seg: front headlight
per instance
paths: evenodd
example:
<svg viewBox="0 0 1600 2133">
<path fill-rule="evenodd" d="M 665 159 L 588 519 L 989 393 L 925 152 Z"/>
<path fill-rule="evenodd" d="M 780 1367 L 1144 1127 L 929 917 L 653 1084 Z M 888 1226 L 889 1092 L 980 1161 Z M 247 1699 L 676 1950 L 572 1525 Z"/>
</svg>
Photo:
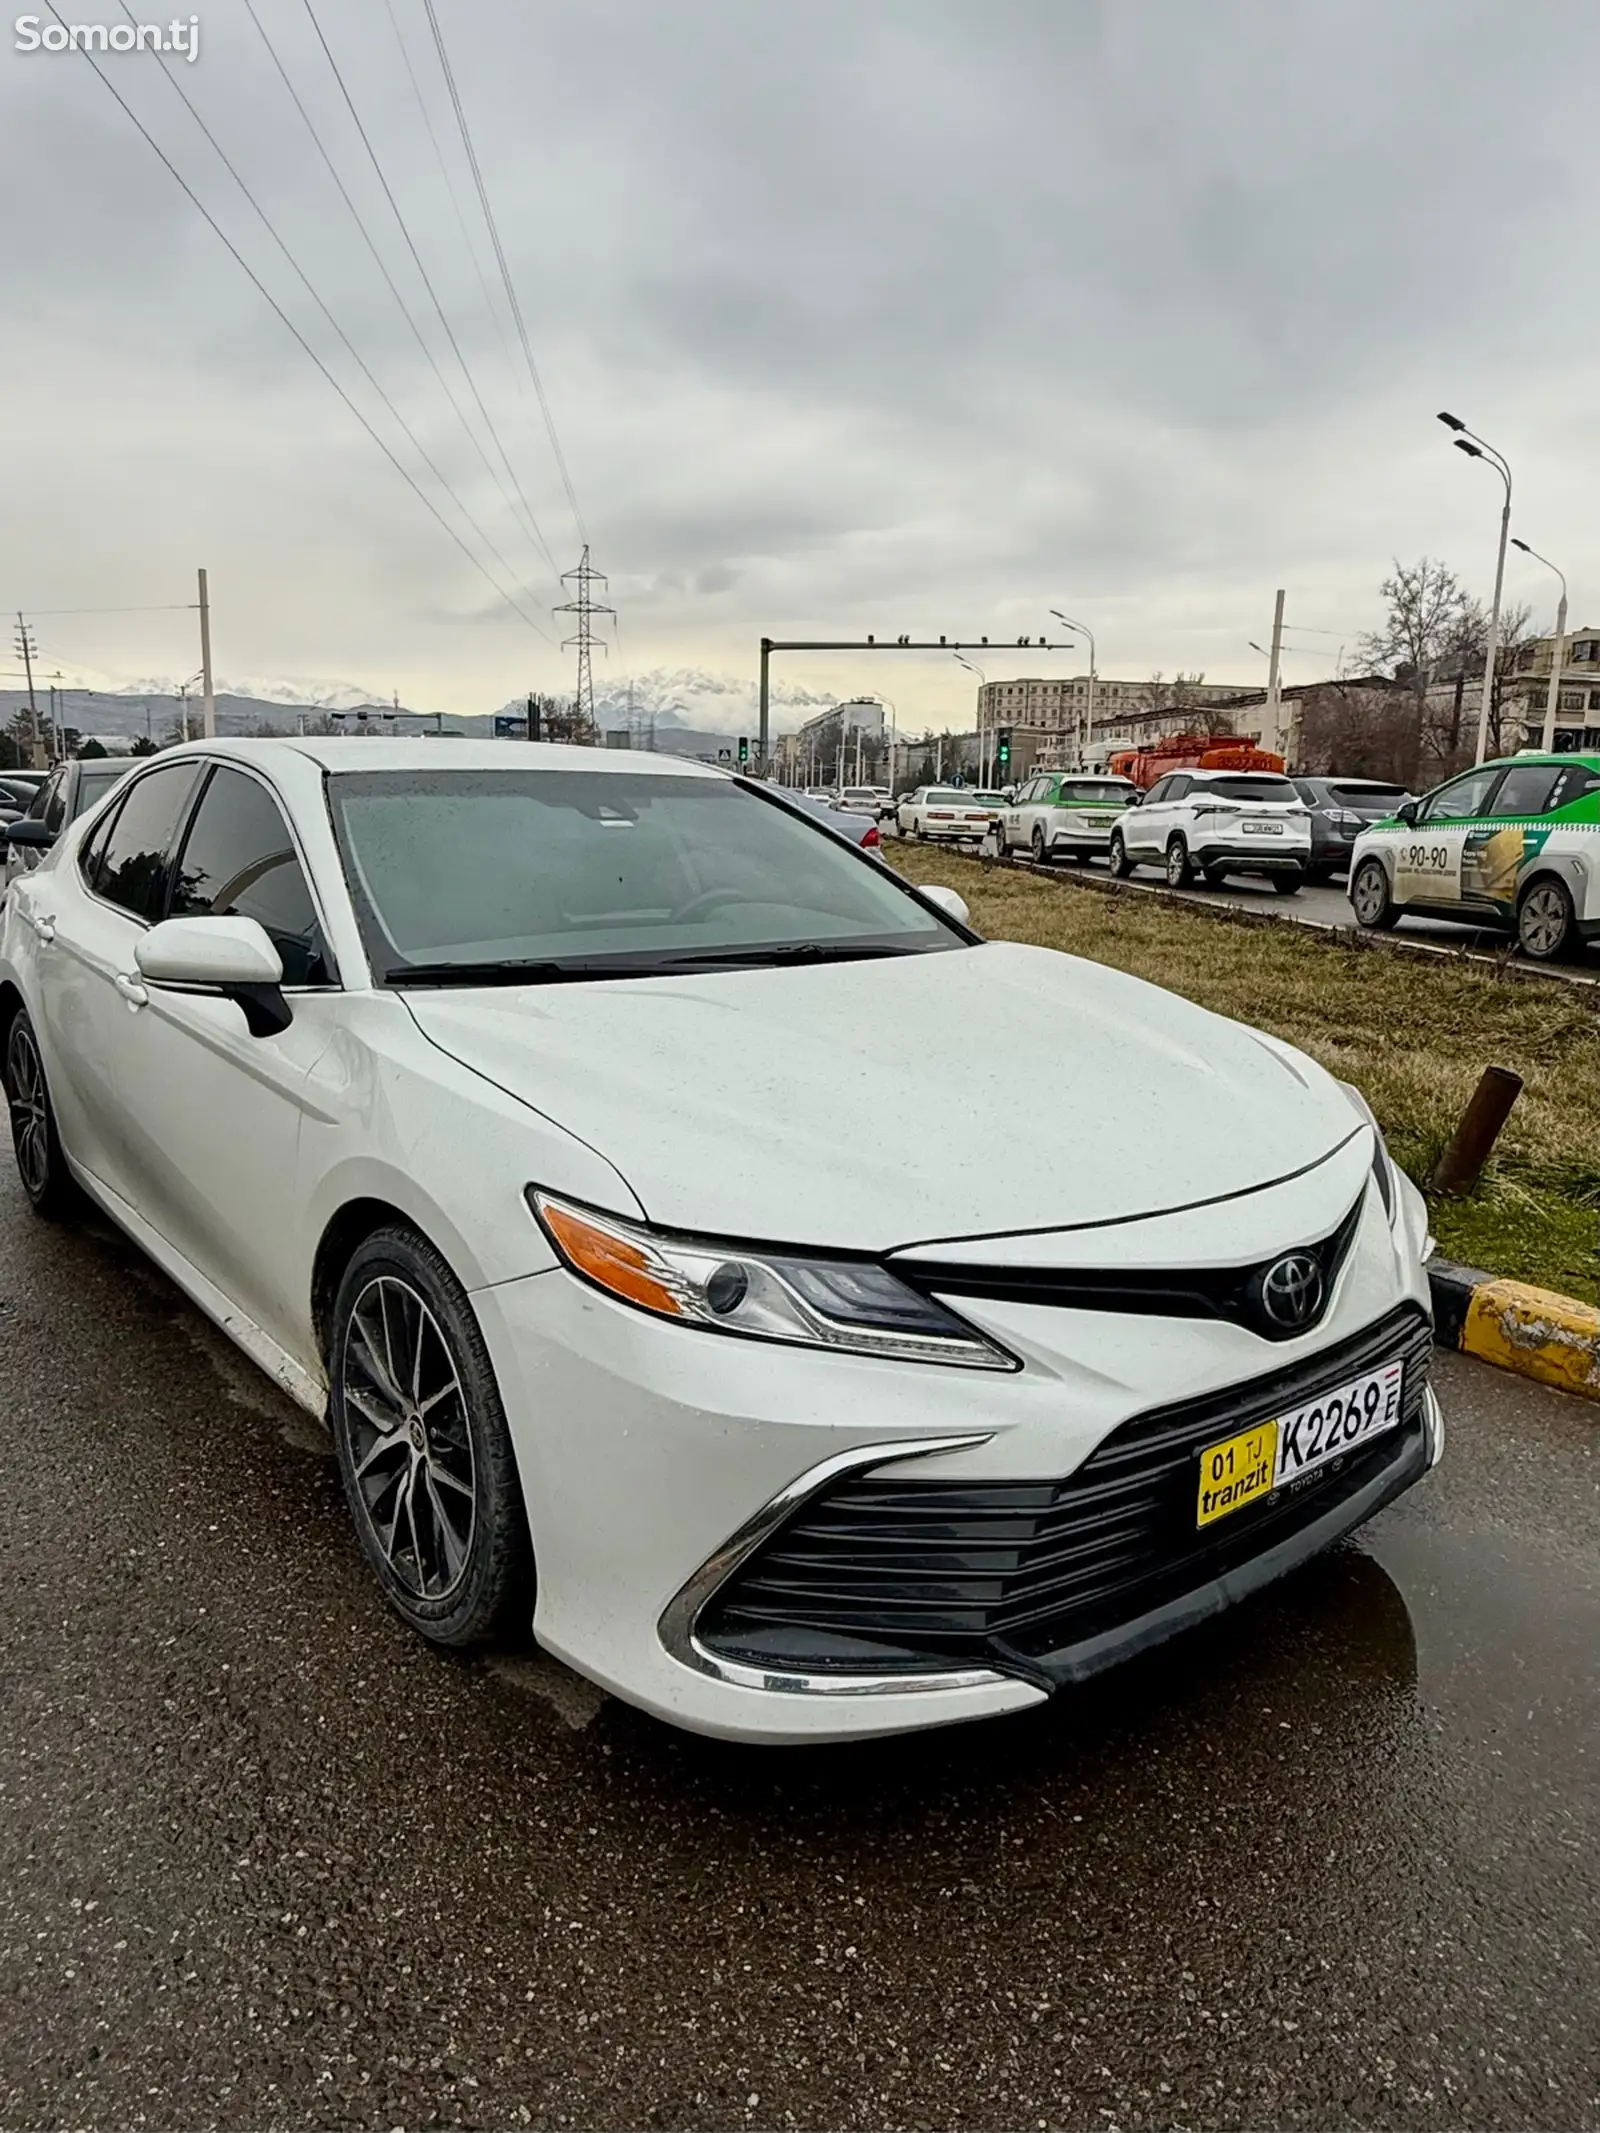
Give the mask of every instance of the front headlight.
<svg viewBox="0 0 1600 2133">
<path fill-rule="evenodd" d="M 702 1330 L 884 1358 L 998 1370 L 1019 1369 L 1017 1361 L 962 1320 L 870 1260 L 811 1256 L 667 1234 L 571 1203 L 529 1185 L 525 1197 L 557 1255 L 569 1270 L 603 1292 L 644 1312 Z"/>
</svg>

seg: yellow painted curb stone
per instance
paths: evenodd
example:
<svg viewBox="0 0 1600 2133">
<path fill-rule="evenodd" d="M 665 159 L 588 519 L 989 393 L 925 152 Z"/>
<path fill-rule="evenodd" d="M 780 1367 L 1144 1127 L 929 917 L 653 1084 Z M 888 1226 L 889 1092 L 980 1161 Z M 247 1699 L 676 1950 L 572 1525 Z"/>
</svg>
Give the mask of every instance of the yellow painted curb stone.
<svg viewBox="0 0 1600 2133">
<path fill-rule="evenodd" d="M 1510 1280 L 1492 1280 L 1478 1284 L 1472 1294 L 1461 1333 L 1460 1350 L 1502 1367 L 1591 1400 L 1600 1400 L 1600 1310 L 1555 1293 Z"/>
</svg>

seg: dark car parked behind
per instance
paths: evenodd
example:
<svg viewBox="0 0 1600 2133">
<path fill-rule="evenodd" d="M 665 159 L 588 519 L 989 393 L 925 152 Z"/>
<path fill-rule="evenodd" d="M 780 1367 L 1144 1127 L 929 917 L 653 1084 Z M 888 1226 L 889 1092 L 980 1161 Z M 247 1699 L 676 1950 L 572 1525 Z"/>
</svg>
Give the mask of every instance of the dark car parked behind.
<svg viewBox="0 0 1600 2133">
<path fill-rule="evenodd" d="M 33 867 L 54 842 L 61 829 L 95 806 L 139 759 L 134 757 L 97 757 L 61 762 L 34 794 L 25 815 L 4 827 L 4 884 Z"/>
<path fill-rule="evenodd" d="M 1389 818 L 1410 794 L 1405 786 L 1367 779 L 1295 776 L 1293 783 L 1311 813 L 1312 856 L 1306 879 L 1311 882 L 1327 882 L 1333 875 L 1347 872 L 1355 839 L 1368 824 Z"/>
</svg>

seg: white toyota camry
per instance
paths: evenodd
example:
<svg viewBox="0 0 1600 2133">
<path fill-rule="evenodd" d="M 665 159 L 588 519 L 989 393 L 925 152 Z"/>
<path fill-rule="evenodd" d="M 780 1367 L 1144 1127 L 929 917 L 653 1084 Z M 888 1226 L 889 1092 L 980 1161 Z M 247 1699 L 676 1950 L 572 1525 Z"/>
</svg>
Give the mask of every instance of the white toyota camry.
<svg viewBox="0 0 1600 2133">
<path fill-rule="evenodd" d="M 41 1215 L 96 1201 L 283 1387 L 331 1425 L 359 1544 L 392 1606 L 427 1638 L 462 1646 L 519 1619 L 571 1666 L 672 1722 L 731 1737 L 788 1741 L 887 1732 L 1022 1708 L 1212 1614 L 1356 1527 L 1428 1469 L 1442 1440 L 1428 1374 L 1425 1212 L 1358 1097 L 1290 1047 L 1090 961 L 976 937 L 956 896 L 917 889 L 745 780 L 657 755 L 355 739 L 191 744 L 153 759 L 13 887 L 0 933 L 0 1042 L 21 1180 Z M 983 1121 L 1023 1118 L 1016 1161 L 996 1164 Z"/>
</svg>

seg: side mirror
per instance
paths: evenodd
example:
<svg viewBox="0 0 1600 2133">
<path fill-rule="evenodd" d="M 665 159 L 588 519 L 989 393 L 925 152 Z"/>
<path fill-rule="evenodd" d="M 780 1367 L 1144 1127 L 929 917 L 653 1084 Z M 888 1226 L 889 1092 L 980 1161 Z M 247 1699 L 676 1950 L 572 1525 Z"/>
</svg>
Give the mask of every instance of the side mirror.
<svg viewBox="0 0 1600 2133">
<path fill-rule="evenodd" d="M 964 925 L 969 924 L 969 908 L 965 900 L 955 891 L 946 887 L 924 886 L 921 892 L 926 899 L 933 903 L 958 923 Z"/>
<path fill-rule="evenodd" d="M 1409 826 L 1415 824 L 1417 818 L 1419 803 L 1416 799 L 1409 798 L 1402 801 L 1396 810 L 1396 818 Z"/>
<path fill-rule="evenodd" d="M 56 840 L 56 831 L 49 829 L 42 818 L 22 818 L 9 823 L 4 832 L 6 844 L 13 846 L 41 850 L 48 850 Z"/>
<path fill-rule="evenodd" d="M 250 1033 L 257 1038 L 277 1034 L 289 1026 L 292 1016 L 281 989 L 283 972 L 281 958 L 265 930 L 255 920 L 242 917 L 192 917 L 168 919 L 152 927 L 135 945 L 135 960 L 141 976 L 152 986 L 203 989 L 217 992 L 241 1006 Z"/>
</svg>

